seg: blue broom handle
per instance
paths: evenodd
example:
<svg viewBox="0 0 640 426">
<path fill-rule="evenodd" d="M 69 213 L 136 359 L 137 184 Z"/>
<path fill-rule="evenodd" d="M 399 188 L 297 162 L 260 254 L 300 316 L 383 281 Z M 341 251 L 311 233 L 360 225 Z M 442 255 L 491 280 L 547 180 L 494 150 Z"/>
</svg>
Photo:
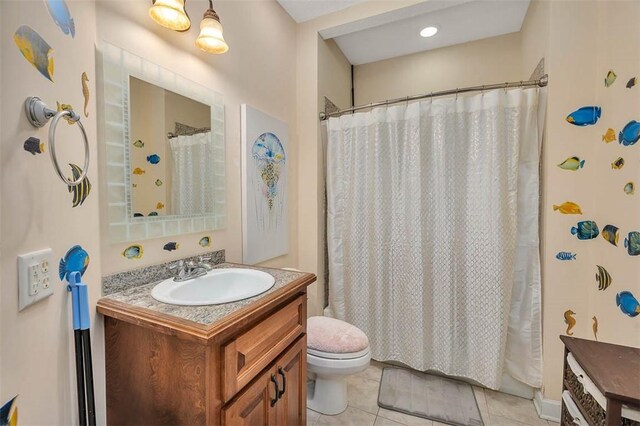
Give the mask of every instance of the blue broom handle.
<svg viewBox="0 0 640 426">
<path fill-rule="evenodd" d="M 81 276 L 80 272 L 71 272 L 68 276 L 68 280 L 69 284 L 67 288 L 72 294 L 73 330 L 88 330 L 90 327 L 90 321 L 88 297 L 88 289 L 85 283 L 81 281 Z"/>
</svg>

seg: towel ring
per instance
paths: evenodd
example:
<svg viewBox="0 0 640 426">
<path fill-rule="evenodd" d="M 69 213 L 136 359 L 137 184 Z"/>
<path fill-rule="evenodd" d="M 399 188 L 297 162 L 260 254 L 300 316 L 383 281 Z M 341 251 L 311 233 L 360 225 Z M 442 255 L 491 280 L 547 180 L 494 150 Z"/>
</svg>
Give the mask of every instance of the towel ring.
<svg viewBox="0 0 640 426">
<path fill-rule="evenodd" d="M 48 144 L 50 157 L 56 173 L 65 184 L 72 187 L 77 186 L 82 183 L 86 176 L 90 161 L 90 155 L 88 139 L 85 129 L 80 120 L 80 116 L 72 110 L 55 111 L 51 109 L 38 97 L 28 97 L 25 102 L 25 110 L 28 120 L 33 126 L 38 128 L 42 127 L 51 120 L 48 136 Z M 85 150 L 84 163 L 81 174 L 75 181 L 67 178 L 63 173 L 58 162 L 55 150 L 55 133 L 59 120 L 64 117 L 67 117 L 76 123 L 81 132 Z"/>
</svg>

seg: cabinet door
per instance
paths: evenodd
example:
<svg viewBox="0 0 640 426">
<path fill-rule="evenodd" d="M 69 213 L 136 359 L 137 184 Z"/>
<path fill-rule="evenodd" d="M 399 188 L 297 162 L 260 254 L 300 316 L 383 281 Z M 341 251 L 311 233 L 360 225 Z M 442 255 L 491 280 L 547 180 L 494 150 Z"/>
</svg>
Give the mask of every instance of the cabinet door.
<svg viewBox="0 0 640 426">
<path fill-rule="evenodd" d="M 277 404 L 277 374 L 275 368 L 271 368 L 266 371 L 249 385 L 232 401 L 222 411 L 222 424 L 226 426 L 276 426 L 276 413 L 275 404 Z"/>
<path fill-rule="evenodd" d="M 279 399 L 275 407 L 277 413 L 276 417 L 278 426 L 291 426 L 306 425 L 306 333 L 291 346 L 291 347 L 278 358 L 275 368 L 277 372 L 279 387 Z"/>
</svg>

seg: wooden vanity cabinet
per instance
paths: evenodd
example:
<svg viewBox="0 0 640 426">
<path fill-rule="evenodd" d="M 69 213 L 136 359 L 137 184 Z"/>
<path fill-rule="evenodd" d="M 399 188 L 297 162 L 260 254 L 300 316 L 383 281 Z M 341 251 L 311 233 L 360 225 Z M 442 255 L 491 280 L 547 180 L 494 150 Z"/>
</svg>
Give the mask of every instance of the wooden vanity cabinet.
<svg viewBox="0 0 640 426">
<path fill-rule="evenodd" d="M 108 425 L 253 425 L 306 425 L 306 286 L 315 280 L 315 276 L 310 274 L 290 289 L 232 314 L 210 327 L 111 300 L 100 299 L 97 310 L 105 316 L 105 345 L 107 420 Z"/>
<path fill-rule="evenodd" d="M 302 336 L 266 370 L 222 409 L 223 426 L 276 425 L 306 425 L 306 336 Z"/>
</svg>

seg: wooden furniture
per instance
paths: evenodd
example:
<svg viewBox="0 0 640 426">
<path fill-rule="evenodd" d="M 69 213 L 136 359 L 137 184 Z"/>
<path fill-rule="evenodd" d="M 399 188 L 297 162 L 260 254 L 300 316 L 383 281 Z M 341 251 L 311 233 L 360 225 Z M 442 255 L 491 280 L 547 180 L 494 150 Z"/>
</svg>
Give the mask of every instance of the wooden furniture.
<svg viewBox="0 0 640 426">
<path fill-rule="evenodd" d="M 306 274 L 298 279 L 208 326 L 105 298 L 99 300 L 97 310 L 105 316 L 105 334 L 107 423 L 111 425 L 306 425 L 306 287 L 316 279 L 314 275 Z"/>
<path fill-rule="evenodd" d="M 622 405 L 626 404 L 629 408 L 640 410 L 640 349 L 564 336 L 560 336 L 565 346 L 565 353 L 563 377 L 563 391 L 568 391 L 573 401 L 577 406 L 581 414 L 590 425 L 618 426 L 623 425 L 640 425 L 638 422 L 622 417 Z M 585 391 L 584 378 L 578 378 L 567 361 L 568 354 L 572 354 L 590 382 L 594 384 L 597 389 L 594 393 L 600 392 L 606 400 L 605 408 L 601 407 L 596 397 Z M 563 425 L 570 425 L 574 424 L 563 401 L 561 418 Z"/>
</svg>

